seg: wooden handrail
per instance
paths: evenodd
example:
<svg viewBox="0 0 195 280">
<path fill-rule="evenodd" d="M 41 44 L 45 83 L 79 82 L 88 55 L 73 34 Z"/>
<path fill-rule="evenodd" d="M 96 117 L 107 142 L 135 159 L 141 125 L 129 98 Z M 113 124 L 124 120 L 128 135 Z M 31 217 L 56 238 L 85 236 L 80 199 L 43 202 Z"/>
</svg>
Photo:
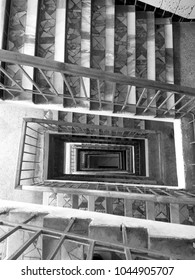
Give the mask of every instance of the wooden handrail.
<svg viewBox="0 0 195 280">
<path fill-rule="evenodd" d="M 125 84 L 139 87 L 171 92 L 193 97 L 195 96 L 195 88 L 188 87 L 174 84 L 170 84 L 141 78 L 131 77 L 117 73 L 112 73 L 100 70 L 89 68 L 83 67 L 76 65 L 54 61 L 34 56 L 27 55 L 5 50 L 0 50 L 0 61 L 4 62 L 24 65 L 34 67 L 42 70 L 46 70 L 63 73 L 64 74 L 86 77 L 93 79 L 100 80 L 105 80 L 111 82 L 116 82 L 120 84 Z"/>
</svg>

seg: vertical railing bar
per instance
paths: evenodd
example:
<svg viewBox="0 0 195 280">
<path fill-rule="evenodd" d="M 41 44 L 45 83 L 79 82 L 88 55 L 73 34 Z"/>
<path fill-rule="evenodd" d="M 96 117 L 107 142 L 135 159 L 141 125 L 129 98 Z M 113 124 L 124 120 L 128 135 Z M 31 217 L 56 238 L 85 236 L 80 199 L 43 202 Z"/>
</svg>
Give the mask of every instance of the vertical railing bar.
<svg viewBox="0 0 195 280">
<path fill-rule="evenodd" d="M 195 197 L 195 194 L 192 193 L 188 191 L 181 191 L 181 190 L 178 192 L 179 191 L 175 192 L 181 195 L 185 194 L 186 195 L 190 196 Z"/>
<path fill-rule="evenodd" d="M 71 229 L 76 219 L 75 218 L 71 218 L 68 225 L 65 230 L 59 241 L 54 250 L 48 257 L 47 259 L 49 260 L 53 260 L 57 254 L 63 243 L 66 237 L 66 233 Z"/>
<path fill-rule="evenodd" d="M 184 95 L 176 102 L 167 110 L 162 114 L 167 114 L 170 110 L 183 100 L 185 97 L 185 95 Z"/>
<path fill-rule="evenodd" d="M 27 128 L 33 131 L 38 133 L 38 134 L 42 135 L 44 133 L 39 132 L 39 131 L 32 128 L 27 125 Z"/>
<path fill-rule="evenodd" d="M 94 249 L 95 245 L 95 241 L 91 241 L 90 244 L 88 251 L 86 260 L 92 260 L 93 258 Z"/>
<path fill-rule="evenodd" d="M 13 82 L 23 91 L 24 91 L 24 89 L 18 82 L 13 79 L 15 78 L 12 78 L 10 74 L 0 65 L 0 70 Z"/>
<path fill-rule="evenodd" d="M 127 104 L 128 99 L 132 88 L 132 86 L 131 84 L 128 88 L 128 89 L 124 103 L 121 109 L 122 112 L 125 108 Z"/>
<path fill-rule="evenodd" d="M 182 109 L 195 100 L 195 98 L 193 98 L 186 103 L 180 108 L 176 111 L 176 113 L 180 112 Z"/>
<path fill-rule="evenodd" d="M 41 163 L 38 161 L 33 161 L 27 160 L 23 160 L 23 162 L 30 163 Z"/>
<path fill-rule="evenodd" d="M 135 187 L 138 192 L 143 194 L 144 193 L 139 187 L 135 186 Z"/>
<path fill-rule="evenodd" d="M 86 99 L 88 99 L 86 88 L 84 83 L 83 78 L 84 77 L 80 76 L 80 79 L 82 87 L 84 91 L 84 96 L 85 94 Z"/>
<path fill-rule="evenodd" d="M 25 145 L 31 146 L 37 148 L 41 149 L 41 147 L 31 144 L 25 142 Z"/>
<path fill-rule="evenodd" d="M 23 169 L 20 171 L 34 171 L 36 169 Z"/>
<path fill-rule="evenodd" d="M 51 124 L 42 122 L 39 122 L 38 124 L 43 127 L 48 129 L 48 127 L 51 127 L 53 130 L 53 126 Z"/>
<path fill-rule="evenodd" d="M 42 234 L 42 230 L 37 231 L 29 240 L 28 240 L 16 251 L 7 259 L 9 260 L 16 260 L 30 245 Z"/>
<path fill-rule="evenodd" d="M 165 194 L 169 196 L 173 196 L 171 194 L 167 192 L 162 189 L 158 189 L 159 192 L 160 190 L 160 192 Z"/>
<path fill-rule="evenodd" d="M 166 11 L 164 9 L 162 16 L 160 17 L 164 17 L 164 15 Z"/>
<path fill-rule="evenodd" d="M 126 246 L 128 245 L 128 241 L 127 236 L 126 228 L 124 224 L 122 224 L 122 231 L 123 245 Z M 129 248 L 124 247 L 124 252 L 127 260 L 132 260 L 132 257 L 131 252 Z"/>
<path fill-rule="evenodd" d="M 11 90 L 8 90 L 0 81 L 0 84 L 1 88 L 7 92 L 14 98 L 16 97 L 9 91 Z"/>
<path fill-rule="evenodd" d="M 102 109 L 101 94 L 100 85 L 100 82 L 98 78 L 97 83 L 98 94 L 99 100 L 99 109 Z"/>
<path fill-rule="evenodd" d="M 152 194 L 157 195 L 158 195 L 154 190 L 150 189 L 148 189 Z"/>
<path fill-rule="evenodd" d="M 21 178 L 20 181 L 24 180 L 28 180 L 33 179 L 33 180 L 38 178 L 40 177 L 29 177 L 27 178 Z"/>
<path fill-rule="evenodd" d="M 47 125 L 46 127 L 47 124 L 38 123 L 38 125 L 39 125 L 45 129 L 47 129 Z"/>
<path fill-rule="evenodd" d="M 26 137 L 27 136 L 36 140 L 38 139 L 38 138 L 30 135 L 26 133 Z"/>
<path fill-rule="evenodd" d="M 52 129 L 52 130 L 56 130 L 57 126 L 52 126 L 52 125 L 47 123 L 46 125 Z"/>
<path fill-rule="evenodd" d="M 39 87 L 33 80 L 29 75 L 23 68 L 24 67 L 20 67 L 22 66 L 18 64 L 18 66 L 22 71 L 25 75 L 31 82 L 36 88 L 46 101 L 48 101 L 47 97 L 46 97 Z"/>
<path fill-rule="evenodd" d="M 176 93 L 172 92 L 163 102 L 159 105 L 157 109 L 159 109 L 170 99 L 173 95 L 174 94 Z M 174 106 L 175 106 L 175 105 L 174 104 Z"/>
<path fill-rule="evenodd" d="M 62 72 L 61 74 L 63 79 L 68 89 L 73 101 L 76 106 L 77 104 L 77 103 L 72 90 L 66 77 Z"/>
<path fill-rule="evenodd" d="M 160 94 L 161 90 L 158 90 L 157 92 L 153 97 L 147 106 L 144 110 L 143 113 L 144 113 L 148 110 L 150 106 L 153 102 L 158 96 Z"/>
<path fill-rule="evenodd" d="M 37 212 L 36 214 L 33 215 L 29 218 L 22 223 L 25 224 L 26 224 L 32 220 L 38 217 L 39 216 Z"/>
<path fill-rule="evenodd" d="M 37 155 L 35 153 L 27 152 L 28 151 L 23 151 L 23 153 L 34 155 Z M 23 161 L 23 160 L 22 159 L 22 161 Z"/>
<path fill-rule="evenodd" d="M 144 88 L 140 96 L 136 105 L 136 107 L 138 107 L 140 103 L 143 96 L 147 89 L 145 88 Z"/>
<path fill-rule="evenodd" d="M 59 94 L 51 82 L 45 74 L 40 68 L 37 68 L 43 76 L 44 78 L 50 86 L 54 91 L 54 92 L 58 97 L 59 95 Z"/>
<path fill-rule="evenodd" d="M 57 254 L 62 245 L 65 240 L 67 236 L 65 233 L 64 235 L 62 235 L 60 239 L 59 240 L 59 241 L 54 250 L 49 256 L 47 259 L 49 260 L 53 260 Z"/>
<path fill-rule="evenodd" d="M 113 83 L 112 96 L 112 106 L 114 106 L 115 93 L 116 89 L 116 82 Z"/>
<path fill-rule="evenodd" d="M 191 108 L 186 111 L 188 112 L 186 112 L 183 114 L 182 114 L 180 118 L 184 117 L 184 116 L 190 112 L 191 110 L 195 108 L 195 106 L 191 107 Z"/>
<path fill-rule="evenodd" d="M 9 231 L 5 233 L 5 234 L 0 237 L 0 242 L 1 242 L 11 235 L 18 230 L 21 229 L 21 226 L 17 226 L 15 227 Z"/>
</svg>

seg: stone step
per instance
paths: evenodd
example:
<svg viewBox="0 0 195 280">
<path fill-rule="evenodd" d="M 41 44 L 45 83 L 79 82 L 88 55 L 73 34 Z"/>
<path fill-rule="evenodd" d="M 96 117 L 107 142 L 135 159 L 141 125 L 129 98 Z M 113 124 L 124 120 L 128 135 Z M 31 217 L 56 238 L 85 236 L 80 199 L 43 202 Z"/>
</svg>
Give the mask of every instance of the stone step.
<svg viewBox="0 0 195 280">
<path fill-rule="evenodd" d="M 38 11 L 38 0 L 33 1 L 27 0 L 24 5 L 23 1 L 20 2 L 13 0 L 9 8 L 9 13 L 10 13 L 8 25 L 8 33 L 6 45 L 6 49 L 8 50 L 17 52 L 34 56 L 36 47 L 35 43 L 36 41 L 36 35 Z M 22 71 L 19 66 L 15 65 L 7 64 L 5 68 L 10 75 L 18 82 L 20 86 L 29 90 L 33 90 L 33 83 L 32 81 L 34 78 L 33 68 L 25 66 L 23 68 L 25 72 Z M 20 94 L 14 93 L 15 100 L 24 100 L 32 103 L 32 94 L 28 93 L 21 92 Z M 13 85 L 13 83 L 10 79 L 6 78 L 4 83 L 7 85 Z M 9 93 L 5 92 L 5 99 L 10 99 Z M 1 9 L 4 9 L 5 1 L 3 1 Z M 23 34 L 22 38 L 17 34 Z M 29 78 L 26 77 L 29 76 Z"/>
<path fill-rule="evenodd" d="M 9 28 L 14 32 L 8 32 L 7 49 L 27 54 L 39 56 L 43 58 L 84 66 L 111 72 L 121 73 L 125 75 L 170 83 L 174 83 L 173 58 L 173 32 L 171 18 L 155 18 L 153 12 L 144 12 L 136 11 L 134 5 L 115 5 L 115 0 L 97 1 L 82 0 L 65 2 L 61 0 L 55 2 L 51 1 L 45 5 L 41 4 L 38 8 L 38 0 L 32 5 L 30 0 L 22 8 L 22 13 L 19 5 L 13 0 L 10 9 Z M 15 93 L 15 100 L 25 100 L 36 103 L 53 103 L 59 106 L 70 107 L 81 107 L 87 110 L 97 110 L 101 109 L 111 112 L 127 112 L 131 114 L 140 114 L 163 117 L 171 115 L 174 104 L 174 94 L 166 92 L 156 92 L 152 90 L 143 91 L 143 88 L 136 88 L 109 82 L 91 80 L 85 77 L 64 77 L 59 73 L 48 71 L 41 72 L 37 70 L 34 72 L 32 68 L 25 66 L 24 69 L 30 77 L 36 84 L 29 80 L 20 68 L 8 64 L 6 70 L 16 78 L 20 85 L 31 91 L 36 88 L 40 95 L 22 92 L 19 94 Z M 14 41 L 15 34 L 19 31 L 25 34 L 24 41 Z M 44 89 L 53 94 L 59 93 L 59 97 L 46 97 L 42 94 Z M 15 9 L 20 19 L 20 25 L 16 28 L 15 19 Z M 6 77 L 5 83 L 13 86 L 11 81 Z M 114 105 L 113 102 L 123 102 L 122 106 Z M 7 91 L 5 98 L 13 98 Z M 138 104 L 147 108 L 135 108 Z M 84 100 L 82 98 L 91 98 L 95 101 Z M 63 92 L 68 98 L 62 99 Z M 165 99 L 168 99 L 164 105 L 160 106 Z M 165 115 L 161 109 L 168 110 Z M 75 101 L 74 97 L 81 98 Z M 2 5 L 2 11 L 6 8 Z M 154 107 L 149 109 L 149 105 Z"/>
<path fill-rule="evenodd" d="M 85 255 L 86 249 L 84 245 L 66 240 L 65 240 L 62 246 L 58 252 L 55 258 L 55 259 L 60 260 L 79 260 L 77 259 L 83 260 Z M 70 222 L 70 219 L 66 218 L 58 218 L 48 215 L 44 218 L 43 225 L 43 226 L 48 228 L 50 229 L 54 229 L 60 231 L 65 231 Z M 81 235 L 88 236 L 88 228 L 90 221 L 90 219 L 76 219 L 73 225 L 68 232 Z M 43 238 L 43 246 L 42 255 L 44 260 L 46 260 L 49 256 L 55 249 L 57 244 L 60 241 L 54 238 L 45 236 Z"/>
</svg>

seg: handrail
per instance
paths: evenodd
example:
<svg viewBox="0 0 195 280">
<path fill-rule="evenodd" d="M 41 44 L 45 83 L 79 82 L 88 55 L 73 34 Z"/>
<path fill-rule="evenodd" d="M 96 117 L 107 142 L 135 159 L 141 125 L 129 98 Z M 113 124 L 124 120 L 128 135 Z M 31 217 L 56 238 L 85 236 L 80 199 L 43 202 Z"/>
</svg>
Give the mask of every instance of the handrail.
<svg viewBox="0 0 195 280">
<path fill-rule="evenodd" d="M 157 90 L 174 92 L 180 94 L 184 94 L 188 96 L 194 97 L 195 93 L 195 88 L 173 84 L 170 84 L 162 82 L 156 81 L 140 78 L 126 76 L 118 73 L 112 73 L 104 71 L 91 68 L 88 68 L 72 64 L 49 60 L 42 58 L 19 53 L 5 50 L 0 50 L 0 61 L 10 63 L 20 64 L 33 67 L 39 68 L 43 70 L 48 70 L 62 73 L 70 75 L 74 75 L 87 77 L 92 79 L 103 80 L 125 84 L 145 88 L 155 89 Z"/>
<path fill-rule="evenodd" d="M 168 190 L 164 185 L 164 189 L 158 188 L 158 185 L 154 185 L 151 189 L 151 185 L 133 184 L 119 184 L 115 186 L 114 184 L 110 185 L 106 183 L 82 182 L 71 181 L 72 185 L 70 185 L 70 181 L 45 180 L 45 181 L 39 184 L 28 186 L 21 186 L 21 189 L 26 190 L 32 190 L 42 192 L 47 192 L 64 193 L 78 195 L 82 195 L 102 197 L 123 198 L 121 199 L 135 200 L 150 201 L 156 203 L 180 204 L 184 204 L 195 205 L 195 199 L 194 194 L 185 190 Z M 90 185 L 90 189 L 86 188 L 86 185 Z M 142 192 L 138 192 L 139 189 Z M 65 185 L 68 184 L 68 187 Z"/>
<path fill-rule="evenodd" d="M 0 50 L 0 60 L 5 65 L 5 69 L 1 67 L 0 72 L 4 73 L 5 80 L 0 84 L 0 88 L 3 90 L 5 97 L 9 95 L 13 99 L 20 93 L 26 95 L 30 93 L 29 98 L 36 96 L 40 102 L 46 103 L 50 100 L 56 104 L 63 104 L 63 106 L 86 107 L 86 101 L 89 106 L 90 110 L 98 109 L 99 110 L 107 110 L 115 112 L 128 112 L 140 115 L 149 114 L 161 116 L 170 115 L 170 117 L 182 117 L 193 112 L 195 109 L 194 102 L 195 88 L 172 84 L 140 78 L 128 76 L 122 74 L 109 72 L 91 68 L 88 68 L 72 64 L 60 62 L 34 56 L 27 55 L 5 50 Z M 64 91 L 58 92 L 46 72 L 61 73 L 61 84 Z M 101 93 L 100 86 L 100 81 L 112 83 L 112 96 L 111 100 L 105 99 L 106 93 Z M 15 64 L 17 69 L 22 69 L 23 73 L 21 73 L 20 82 L 16 81 L 13 76 L 9 72 L 9 63 Z M 83 77 L 90 79 L 92 85 L 88 92 L 81 96 L 80 91 L 81 87 L 83 88 L 82 82 Z M 116 94 L 116 85 L 123 85 L 127 86 L 127 92 L 120 95 L 124 95 L 122 99 L 115 98 Z M 130 93 L 130 89 L 133 85 L 137 90 L 137 98 L 139 100 L 134 103 L 128 102 Z M 154 91 L 152 99 L 149 101 L 147 97 L 147 93 L 149 89 Z M 81 82 L 80 86 L 75 89 L 73 85 L 75 78 Z M 43 79 L 51 88 L 45 87 L 44 83 L 40 81 L 38 73 L 41 74 Z M 28 81 L 29 86 L 25 86 L 23 82 L 23 74 Z M 31 66 L 34 73 L 33 77 L 28 71 Z M 11 79 L 12 85 L 8 84 Z M 173 97 L 170 102 L 170 97 Z M 111 104 L 113 106 L 106 106 Z"/>
<path fill-rule="evenodd" d="M 150 134 L 154 134 L 158 133 L 158 131 L 150 130 L 145 130 L 135 129 L 129 128 L 131 129 L 119 127 L 109 127 L 109 128 L 102 125 L 96 125 L 76 123 L 69 122 L 65 122 L 62 120 L 50 120 L 34 118 L 24 118 L 25 122 L 40 123 L 49 125 L 53 125 L 52 124 L 60 128 L 62 126 L 64 127 L 69 126 L 82 128 L 95 129 L 114 131 L 121 132 L 132 132 L 136 134 L 136 133 Z"/>
</svg>

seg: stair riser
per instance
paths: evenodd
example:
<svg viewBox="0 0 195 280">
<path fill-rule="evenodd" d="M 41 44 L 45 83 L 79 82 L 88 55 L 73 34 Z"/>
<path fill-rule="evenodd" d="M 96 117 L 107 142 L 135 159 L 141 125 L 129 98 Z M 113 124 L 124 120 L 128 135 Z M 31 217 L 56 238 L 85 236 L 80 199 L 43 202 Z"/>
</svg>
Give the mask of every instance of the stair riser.
<svg viewBox="0 0 195 280">
<path fill-rule="evenodd" d="M 170 20 L 164 19 L 155 19 L 153 12 L 136 12 L 134 6 L 119 6 L 115 5 L 114 0 L 100 1 L 66 1 L 59 0 L 52 3 L 47 3 L 44 7 L 41 3 L 38 10 L 38 0 L 32 6 L 30 2 L 23 9 L 24 14 L 21 18 L 20 28 L 19 32 L 25 33 L 24 42 L 15 41 L 14 37 L 17 31 L 13 25 L 13 33 L 9 32 L 7 48 L 11 50 L 15 49 L 26 54 L 36 55 L 49 59 L 54 59 L 60 61 L 65 61 L 73 64 L 105 70 L 109 72 L 119 72 L 125 75 L 147 78 L 152 80 L 159 79 L 173 84 L 173 41 L 172 26 Z M 108 103 L 99 104 L 92 101 L 77 101 L 77 106 L 93 110 L 103 109 L 111 112 L 124 111 L 139 115 L 142 114 L 152 116 L 158 115 L 161 116 L 162 112 L 156 108 L 170 93 L 161 93 L 161 98 L 154 98 L 155 90 L 150 90 L 143 95 L 140 105 L 151 106 L 145 110 L 135 106 L 138 101 L 143 90 L 133 87 L 131 88 L 108 82 L 100 83 L 100 88 L 86 77 L 82 81 L 78 78 L 70 77 L 69 82 L 73 96 L 86 98 L 90 97 L 100 101 L 108 101 Z M 62 77 L 57 73 L 51 73 L 51 71 L 45 71 L 45 74 L 54 86 L 58 93 L 70 95 L 70 91 L 64 84 Z M 36 75 L 35 79 L 40 89 L 45 87 L 49 90 L 54 91 L 45 81 L 42 75 L 38 72 L 34 73 L 30 68 L 25 68 L 32 79 Z M 32 90 L 34 85 L 19 71 L 17 75 L 21 85 Z M 174 107 L 174 95 L 165 103 L 164 109 L 169 109 Z M 64 99 L 63 107 L 72 107 L 74 103 L 72 100 Z M 36 103 L 45 103 L 44 97 L 36 96 L 32 100 Z M 31 95 L 19 94 L 17 99 L 21 100 L 25 99 L 28 100 L 32 99 Z M 48 103 L 60 104 L 62 99 L 49 98 Z M 10 28 L 11 26 L 12 11 L 15 4 L 14 0 L 10 9 Z M 116 105 L 112 102 L 122 102 L 124 106 Z M 16 73 L 19 70 L 12 67 L 9 69 Z M 17 10 L 20 17 L 20 8 L 16 7 Z M 163 67 L 163 73 L 161 73 L 160 67 Z M 129 103 L 132 106 L 126 107 Z M 10 96 L 7 92 L 6 97 Z M 159 53 L 161 62 L 159 62 Z"/>
</svg>

